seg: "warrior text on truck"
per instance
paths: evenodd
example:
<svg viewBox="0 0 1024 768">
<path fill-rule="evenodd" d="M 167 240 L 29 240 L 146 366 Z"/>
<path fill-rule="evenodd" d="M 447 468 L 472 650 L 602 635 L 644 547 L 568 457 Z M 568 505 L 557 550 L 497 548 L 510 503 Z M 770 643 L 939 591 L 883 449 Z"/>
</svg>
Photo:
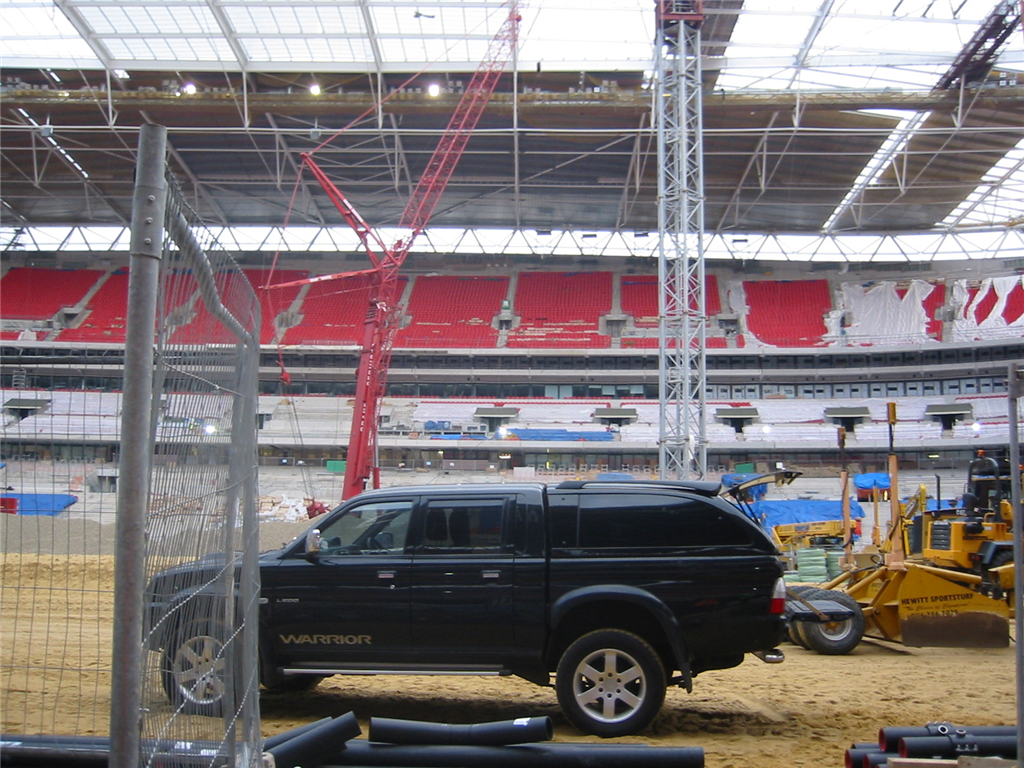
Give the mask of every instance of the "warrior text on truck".
<svg viewBox="0 0 1024 768">
<path fill-rule="evenodd" d="M 737 666 L 748 652 L 770 662 L 783 658 L 776 647 L 785 633 L 783 568 L 773 542 L 741 508 L 719 495 L 720 485 L 709 482 L 573 481 L 550 487 L 539 483 L 401 487 L 365 492 L 320 518 L 304 537 L 260 557 L 260 678 L 265 687 L 303 689 L 332 674 L 512 674 L 544 686 L 552 680 L 565 718 L 582 731 L 606 737 L 633 734 L 645 727 L 660 710 L 668 684 L 691 688 L 693 677 L 704 671 Z M 158 574 L 149 586 L 151 645 L 164 654 L 164 687 L 172 702 L 190 713 L 219 714 L 224 685 L 216 683 L 223 599 L 188 576 L 219 565 L 202 561 Z"/>
</svg>

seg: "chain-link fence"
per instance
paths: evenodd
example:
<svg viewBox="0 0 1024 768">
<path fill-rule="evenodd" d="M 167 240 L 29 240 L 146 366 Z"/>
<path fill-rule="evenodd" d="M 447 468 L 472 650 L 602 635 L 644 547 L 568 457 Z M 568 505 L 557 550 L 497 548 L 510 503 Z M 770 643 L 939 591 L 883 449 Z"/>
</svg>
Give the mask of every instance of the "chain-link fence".
<svg viewBox="0 0 1024 768">
<path fill-rule="evenodd" d="M 138 294 L 135 250 L 128 299 L 121 312 L 128 324 L 147 300 L 156 308 L 141 331 L 143 357 L 132 354 L 132 328 L 124 346 L 101 356 L 85 348 L 62 348 L 47 367 L 34 360 L 32 376 L 3 391 L 3 439 L 0 450 L 3 512 L 0 516 L 0 602 L 0 729 L 6 734 L 110 739 L 112 759 L 125 732 L 134 735 L 126 764 L 160 764 L 168 752 L 189 754 L 189 764 L 259 765 L 260 757 L 257 656 L 258 566 L 256 425 L 259 307 L 254 288 L 185 203 L 181 192 L 168 174 L 163 249 L 156 239 L 149 269 L 156 265 L 148 299 Z M 60 390 L 59 383 L 95 367 L 109 375 L 111 365 L 123 367 L 124 392 Z M 145 382 L 142 420 L 131 410 L 138 399 L 132 377 Z M 130 545 L 133 521 L 142 522 L 137 545 Z M 129 438 L 141 423 L 141 450 Z M 51 388 L 37 387 L 49 368 Z M 138 595 L 126 601 L 125 584 Z M 126 604 L 143 606 L 123 616 Z"/>
</svg>

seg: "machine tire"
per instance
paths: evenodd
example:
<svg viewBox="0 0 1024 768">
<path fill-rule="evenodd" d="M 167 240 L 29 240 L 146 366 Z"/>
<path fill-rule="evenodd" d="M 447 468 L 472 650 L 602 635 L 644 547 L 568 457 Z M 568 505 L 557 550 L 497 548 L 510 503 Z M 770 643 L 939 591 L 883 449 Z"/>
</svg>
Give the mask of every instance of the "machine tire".
<svg viewBox="0 0 1024 768">
<path fill-rule="evenodd" d="M 801 629 L 804 622 L 791 621 L 787 623 L 787 636 L 792 643 L 807 650 L 810 650 L 806 640 L 803 636 Z M 808 585 L 799 585 L 788 588 L 790 592 L 800 597 L 807 598 L 807 593 L 819 588 Z"/>
<path fill-rule="evenodd" d="M 997 575 L 992 573 L 991 570 L 1013 562 L 1014 558 L 1012 549 L 998 552 L 993 557 L 991 561 L 988 565 L 983 567 L 982 576 L 984 580 L 982 587 L 982 591 L 990 597 L 997 599 L 1004 599 L 1006 591 L 1002 588 Z"/>
<path fill-rule="evenodd" d="M 846 655 L 859 645 L 865 630 L 865 619 L 858 603 L 850 596 L 836 590 L 817 589 L 805 595 L 809 599 L 827 599 L 838 603 L 854 611 L 854 616 L 848 620 L 823 624 L 807 622 L 803 622 L 800 630 L 803 638 L 807 641 L 809 649 L 823 655 Z"/>
<path fill-rule="evenodd" d="M 175 631 L 164 649 L 161 679 L 165 693 L 173 706 L 186 714 L 220 717 L 223 713 L 222 707 L 227 681 L 225 677 L 226 661 L 224 654 L 224 641 L 227 635 L 223 624 L 215 619 L 203 618 L 185 622 Z"/>
<path fill-rule="evenodd" d="M 993 556 L 992 560 L 987 567 L 987 571 L 1013 562 L 1014 557 L 1012 549 L 999 552 Z"/>
<path fill-rule="evenodd" d="M 615 629 L 603 629 L 588 633 L 571 644 L 561 657 L 556 672 L 556 688 L 559 704 L 568 721 L 581 731 L 605 738 L 633 735 L 645 728 L 653 719 L 663 704 L 667 682 L 666 670 L 658 654 L 645 640 L 635 634 Z"/>
</svg>

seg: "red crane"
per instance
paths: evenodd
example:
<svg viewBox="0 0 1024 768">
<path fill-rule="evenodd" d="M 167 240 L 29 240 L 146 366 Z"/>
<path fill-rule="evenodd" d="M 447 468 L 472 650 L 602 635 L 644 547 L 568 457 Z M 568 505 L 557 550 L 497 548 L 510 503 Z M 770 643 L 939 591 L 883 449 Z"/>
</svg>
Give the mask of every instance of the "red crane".
<svg viewBox="0 0 1024 768">
<path fill-rule="evenodd" d="M 400 322 L 398 273 L 415 239 L 425 228 L 497 84 L 498 79 L 516 47 L 520 17 L 517 0 L 510 0 L 510 13 L 491 42 L 486 55 L 467 87 L 401 217 L 399 227 L 408 232 L 389 247 L 371 228 L 307 153 L 301 155 L 304 166 L 308 167 L 347 222 L 358 235 L 373 265 L 370 270 L 322 276 L 304 282 L 316 282 L 367 273 L 371 279 L 369 301 L 364 326 L 356 385 L 355 403 L 342 496 L 347 499 L 361 492 L 372 482 L 372 487 L 379 487 L 379 468 L 377 460 L 377 440 L 381 402 L 384 394 L 393 341 Z"/>
</svg>

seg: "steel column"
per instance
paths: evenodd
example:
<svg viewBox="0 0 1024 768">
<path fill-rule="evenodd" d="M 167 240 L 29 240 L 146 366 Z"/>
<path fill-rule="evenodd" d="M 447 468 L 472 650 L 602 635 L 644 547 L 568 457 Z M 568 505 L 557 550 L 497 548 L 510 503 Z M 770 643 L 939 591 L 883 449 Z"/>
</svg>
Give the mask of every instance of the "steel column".
<svg viewBox="0 0 1024 768">
<path fill-rule="evenodd" d="M 706 330 L 705 267 L 703 255 L 704 219 L 700 18 L 684 11 L 699 10 L 700 4 L 663 0 L 658 7 L 656 50 L 657 78 L 654 109 L 658 140 L 659 304 L 659 476 L 663 479 L 703 478 L 707 471 L 705 334 Z"/>
</svg>

